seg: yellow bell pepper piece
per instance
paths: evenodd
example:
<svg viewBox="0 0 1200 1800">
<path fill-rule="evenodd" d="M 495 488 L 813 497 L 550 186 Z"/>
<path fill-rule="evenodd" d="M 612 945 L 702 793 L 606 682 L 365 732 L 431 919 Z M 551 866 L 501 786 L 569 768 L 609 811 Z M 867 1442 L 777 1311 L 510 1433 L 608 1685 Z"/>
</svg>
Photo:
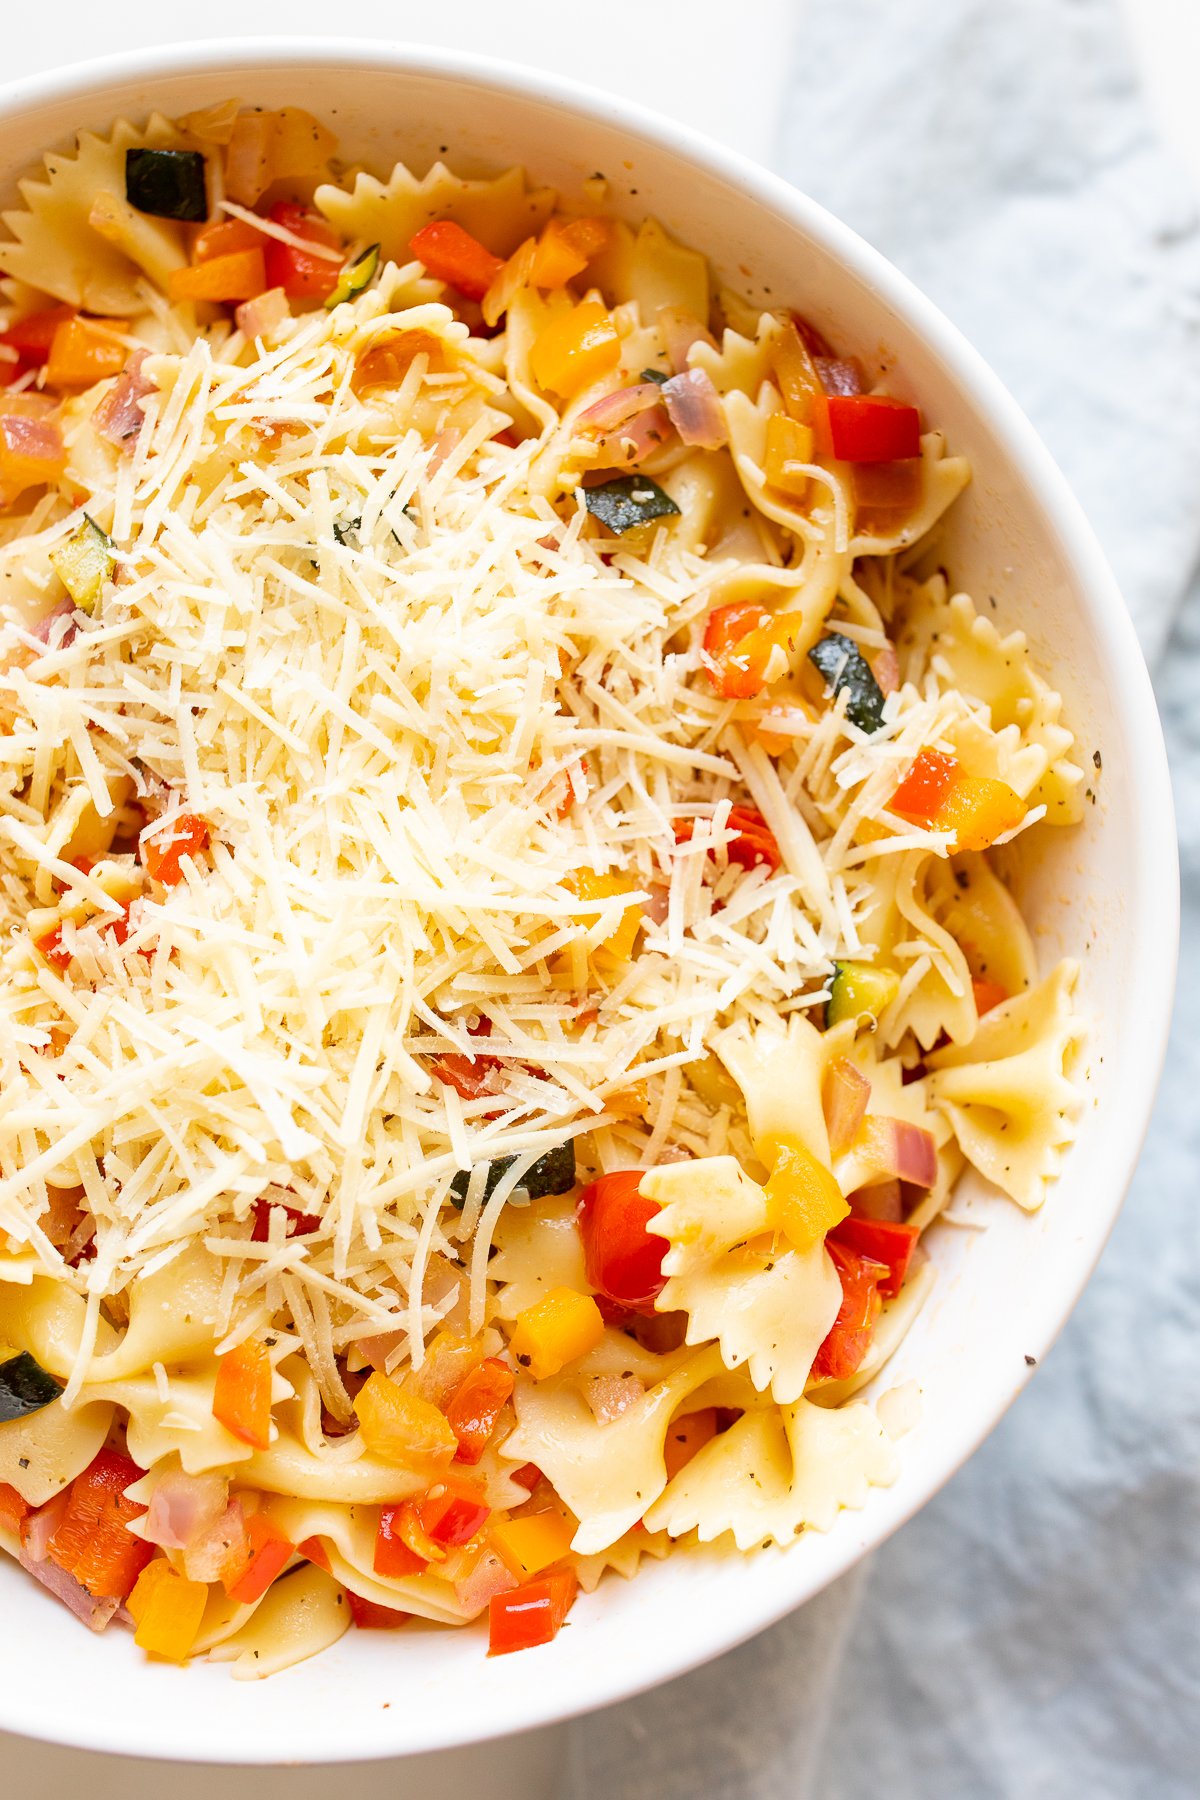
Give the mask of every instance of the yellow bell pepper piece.
<svg viewBox="0 0 1200 1800">
<path fill-rule="evenodd" d="M 208 1584 L 187 1579 L 172 1569 L 165 1559 L 156 1558 L 143 1570 L 127 1600 L 128 1609 L 135 1622 L 135 1642 L 149 1654 L 180 1662 L 186 1660 L 198 1634 L 208 1598 Z"/>
<path fill-rule="evenodd" d="M 814 438 L 812 428 L 796 421 L 783 412 L 775 412 L 768 419 L 764 463 L 764 474 L 768 485 L 797 500 L 806 498 L 810 476 L 799 471 L 798 466 L 812 463 Z"/>
<path fill-rule="evenodd" d="M 537 1381 L 551 1376 L 595 1347 L 603 1336 L 604 1322 L 594 1298 L 564 1287 L 551 1289 L 544 1299 L 517 1314 L 509 1345 L 517 1360 Z"/>
<path fill-rule="evenodd" d="M 585 217 L 573 220 L 554 218 L 548 222 L 535 249 L 529 281 L 530 285 L 539 289 L 557 289 L 571 281 L 586 268 L 588 261 L 607 245 L 610 234 L 609 222 L 597 218 Z"/>
<path fill-rule="evenodd" d="M 592 954 L 598 961 L 614 965 L 626 964 L 632 956 L 642 916 L 640 907 L 628 907 L 623 912 L 617 925 Z M 581 900 L 589 902 L 607 899 L 634 891 L 636 885 L 626 878 L 612 874 L 601 874 L 591 869 L 581 869 L 572 872 L 562 883 Z M 590 911 L 578 915 L 580 925 L 589 926 L 596 922 L 596 914 Z"/>
<path fill-rule="evenodd" d="M 799 1139 L 781 1136 L 771 1140 L 767 1148 L 771 1173 L 765 1188 L 772 1223 L 800 1253 L 806 1252 L 849 1213 L 850 1209 L 831 1171 L 815 1157 Z"/>
<path fill-rule="evenodd" d="M 993 844 L 996 839 L 1016 828 L 1025 816 L 1026 808 L 1019 795 L 1008 785 L 994 778 L 963 776 L 951 786 L 930 822 L 935 830 L 956 832 L 956 849 L 960 851 L 981 851 Z"/>
<path fill-rule="evenodd" d="M 601 302 L 586 299 L 545 325 L 535 340 L 531 352 L 531 367 L 540 388 L 570 398 L 613 368 L 620 359 L 620 341 L 613 319 Z"/>
<path fill-rule="evenodd" d="M 86 387 L 103 378 L 119 374 L 125 365 L 129 353 L 113 334 L 128 331 L 128 324 L 125 320 L 87 319 L 74 317 L 62 322 L 55 331 L 46 367 L 46 383 L 52 387 Z"/>
<path fill-rule="evenodd" d="M 446 1472 L 458 1448 L 458 1440 L 448 1419 L 438 1407 L 410 1393 L 378 1370 L 370 1376 L 354 1400 L 354 1409 L 359 1419 L 364 1443 L 368 1451 L 380 1458 L 431 1476 Z"/>
<path fill-rule="evenodd" d="M 491 1528 L 490 1535 L 493 1545 L 512 1573 L 522 1579 L 528 1578 L 562 1559 L 568 1553 L 574 1533 L 570 1524 L 554 1511 L 544 1511 L 498 1522 Z"/>
</svg>

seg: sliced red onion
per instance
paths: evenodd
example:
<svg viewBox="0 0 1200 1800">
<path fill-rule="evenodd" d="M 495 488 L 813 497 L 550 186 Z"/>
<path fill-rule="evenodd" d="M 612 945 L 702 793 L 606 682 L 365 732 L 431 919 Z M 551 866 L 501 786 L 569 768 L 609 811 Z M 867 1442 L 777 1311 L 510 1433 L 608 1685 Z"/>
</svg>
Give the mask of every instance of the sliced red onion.
<svg viewBox="0 0 1200 1800">
<path fill-rule="evenodd" d="M 643 904 L 642 909 L 645 919 L 658 927 L 665 923 L 669 910 L 670 891 L 668 887 L 652 883 L 647 889 L 648 898 Z"/>
<path fill-rule="evenodd" d="M 901 1184 L 896 1178 L 866 1187 L 856 1189 L 848 1196 L 853 1214 L 858 1217 L 889 1222 L 903 1222 L 904 1212 Z"/>
<path fill-rule="evenodd" d="M 665 405 L 657 404 L 619 428 L 598 438 L 593 463 L 596 468 L 633 468 L 660 447 L 672 433 L 672 425 Z"/>
<path fill-rule="evenodd" d="M 230 1501 L 218 1518 L 183 1551 L 184 1571 L 188 1579 L 210 1583 L 231 1577 L 245 1565 L 249 1552 L 249 1542 L 242 1503 L 238 1498 Z"/>
<path fill-rule="evenodd" d="M 179 1469 L 165 1474 L 156 1486 L 143 1522 L 143 1535 L 147 1541 L 167 1548 L 186 1549 L 207 1533 L 225 1513 L 227 1501 L 227 1482 L 217 1474 L 190 1475 Z"/>
<path fill-rule="evenodd" d="M 40 1563 L 46 1559 L 50 1543 L 62 1520 L 69 1504 L 70 1490 L 68 1486 L 52 1499 L 24 1518 L 21 1525 L 22 1550 L 32 1562 Z"/>
<path fill-rule="evenodd" d="M 140 349 L 133 352 L 120 376 L 98 405 L 93 416 L 93 422 L 100 436 L 120 449 L 129 449 L 135 443 L 144 421 L 141 400 L 156 389 L 156 383 L 143 374 L 143 366 L 150 352 Z"/>
<path fill-rule="evenodd" d="M 291 317 L 288 296 L 282 288 L 272 288 L 236 307 L 235 317 L 237 326 L 247 340 L 253 341 L 269 335 Z"/>
<path fill-rule="evenodd" d="M 936 1144 L 930 1132 L 905 1120 L 889 1117 L 868 1116 L 864 1124 L 862 1141 L 857 1148 L 863 1162 L 886 1178 L 896 1178 L 923 1188 L 932 1188 L 937 1176 Z"/>
<path fill-rule="evenodd" d="M 468 1577 L 454 1584 L 456 1597 L 470 1617 L 474 1617 L 485 1608 L 494 1596 L 511 1591 L 521 1584 L 495 1552 L 487 1551 L 479 1558 Z"/>
<path fill-rule="evenodd" d="M 62 462 L 65 457 L 65 447 L 58 421 L 6 412 L 3 416 L 3 433 L 6 446 L 10 454 L 44 463 Z"/>
<path fill-rule="evenodd" d="M 574 426 L 594 429 L 602 433 L 614 431 L 643 412 L 660 403 L 663 391 L 658 383 L 645 382 L 616 390 L 590 405 L 577 416 Z"/>
<path fill-rule="evenodd" d="M 35 1579 L 43 1585 L 92 1631 L 102 1633 L 122 1604 L 120 1597 L 96 1598 L 70 1574 L 49 1561 L 33 1559 L 23 1547 L 18 1553 L 19 1561 Z"/>
<path fill-rule="evenodd" d="M 729 440 L 719 394 L 705 370 L 689 368 L 674 376 L 663 385 L 662 394 L 670 418 L 684 443 L 700 448 L 711 449 L 719 448 Z"/>
<path fill-rule="evenodd" d="M 871 1093 L 871 1082 L 848 1057 L 837 1057 L 827 1072 L 823 1099 L 831 1152 L 834 1157 L 840 1156 L 856 1136 L 865 1116 Z"/>
<path fill-rule="evenodd" d="M 645 1390 L 642 1381 L 634 1375 L 600 1374 L 589 1379 L 585 1386 L 585 1396 L 598 1423 L 602 1425 L 610 1423 L 643 1397 Z"/>
<path fill-rule="evenodd" d="M 667 357 L 676 373 L 681 372 L 688 366 L 688 356 L 696 342 L 703 342 L 715 348 L 715 342 L 701 321 L 681 308 L 664 306 L 658 310 L 657 321 L 662 334 Z"/>
<path fill-rule="evenodd" d="M 78 627 L 74 620 L 75 604 L 71 599 L 60 602 L 48 613 L 29 628 L 29 635 L 48 647 L 58 649 L 67 647 L 77 635 Z M 58 629 L 60 620 L 66 622 L 62 629 Z"/>
<path fill-rule="evenodd" d="M 814 366 L 826 394 L 841 395 L 856 395 L 863 392 L 862 370 L 856 359 L 848 359 L 814 356 Z"/>
<path fill-rule="evenodd" d="M 354 1340 L 354 1347 L 371 1368 L 385 1374 L 387 1361 L 407 1338 L 407 1334 L 403 1329 L 364 1337 Z"/>
</svg>

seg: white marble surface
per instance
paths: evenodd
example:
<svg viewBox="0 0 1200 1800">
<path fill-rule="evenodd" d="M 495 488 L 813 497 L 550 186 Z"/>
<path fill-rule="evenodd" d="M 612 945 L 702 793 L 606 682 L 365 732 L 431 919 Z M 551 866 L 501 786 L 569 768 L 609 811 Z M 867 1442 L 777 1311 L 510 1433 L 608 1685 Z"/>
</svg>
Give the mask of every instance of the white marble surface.
<svg viewBox="0 0 1200 1800">
<path fill-rule="evenodd" d="M 667 1688 L 565 1731 L 432 1763 L 364 1766 L 331 1779 L 365 1800 L 464 1793 L 615 1800 L 863 1800 L 881 1791 L 922 1800 L 1020 1796 L 1020 1800 L 1171 1800 L 1195 1793 L 1200 1756 L 1197 1578 L 1196 1211 L 1200 1142 L 1194 1124 L 1200 1045 L 1190 1026 L 1200 1000 L 1200 736 L 1193 699 L 1200 662 L 1200 606 L 1193 595 L 1160 662 L 1181 810 L 1187 921 L 1180 1021 L 1152 1143 L 1112 1247 L 1046 1372 L 951 1488 L 867 1566 L 755 1644 Z M 449 28 L 438 10 L 358 0 L 350 34 L 448 43 L 553 68 L 655 106 L 781 168 L 835 206 L 927 285 L 1000 366 L 1090 503 L 1156 655 L 1180 613 L 1200 521 L 1196 242 L 1187 189 L 1157 160 L 1130 87 L 1144 73 L 1157 119 L 1200 185 L 1200 7 L 1188 0 L 908 0 L 626 0 L 586 9 L 547 0 L 457 0 Z M 325 1800 L 330 1772 L 181 1769 L 85 1756 L 0 1736 L 0 1794 L 40 1800 L 85 1790 L 97 1800 L 147 1800 L 167 1783 L 180 1800 Z M 53 66 L 64 43 L 77 59 L 149 42 L 277 29 L 279 9 L 223 0 L 184 14 L 155 0 L 59 0 L 51 33 L 33 9 L 5 9 L 5 78 Z M 328 0 L 290 0 L 289 31 L 328 32 Z M 913 181 L 901 180 L 893 130 L 871 145 L 878 117 L 910 134 Z M 1058 305 L 1054 245 L 1067 243 L 1063 276 L 1095 271 Z M 970 229 L 980 183 L 1005 235 Z M 938 208 L 944 191 L 958 252 L 948 256 Z M 1116 37 L 1119 4 L 1127 11 L 1135 53 Z M 1113 234 L 1100 250 L 1083 228 L 1098 220 Z M 1058 205 L 1045 238 L 1040 202 Z M 1047 75 L 1047 40 L 1065 60 Z"/>
</svg>

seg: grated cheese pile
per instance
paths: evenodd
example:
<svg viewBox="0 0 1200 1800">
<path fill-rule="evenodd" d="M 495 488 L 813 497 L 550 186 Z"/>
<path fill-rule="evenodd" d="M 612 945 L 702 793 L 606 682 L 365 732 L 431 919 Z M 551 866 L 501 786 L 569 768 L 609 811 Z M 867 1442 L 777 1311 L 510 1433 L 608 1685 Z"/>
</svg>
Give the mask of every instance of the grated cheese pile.
<svg viewBox="0 0 1200 1800">
<path fill-rule="evenodd" d="M 320 1344 L 319 1370 L 363 1332 L 403 1331 L 411 1358 L 466 1284 L 478 1328 L 492 1227 L 530 1161 L 575 1136 L 583 1171 L 724 1147 L 730 1114 L 701 1100 L 690 1074 L 716 1021 L 772 1017 L 820 997 L 834 956 L 855 953 L 873 885 L 857 825 L 885 804 L 898 770 L 961 697 L 917 696 L 869 746 L 839 715 L 794 715 L 797 755 L 785 775 L 700 674 L 699 639 L 712 585 L 730 563 L 658 533 L 642 554 L 598 555 L 580 495 L 554 508 L 528 476 L 537 445 L 494 442 L 508 418 L 492 348 L 427 300 L 388 314 L 406 288 L 395 270 L 359 305 L 303 319 L 270 348 L 213 333 L 154 357 L 145 426 L 133 457 L 104 459 L 82 409 L 71 448 L 121 563 L 96 615 L 45 648 L 17 629 L 2 683 L 0 877 L 6 929 L 0 984 L 0 1227 L 54 1268 L 63 1261 L 38 1224 L 55 1186 L 79 1189 L 95 1221 L 94 1255 L 61 1275 L 113 1309 L 130 1282 L 200 1237 L 227 1264 L 221 1328 L 239 1337 L 286 1317 Z M 88 831 L 184 811 L 209 821 L 213 843 L 173 891 L 147 884 L 132 852 L 76 867 Z M 5 580 L 28 583 L 43 610 L 55 587 L 47 559 L 80 519 L 37 515 L 0 553 Z M 781 870 L 713 868 L 731 803 L 750 796 L 779 840 Z M 426 341 L 399 389 L 355 394 L 354 358 L 383 320 Z M 436 1056 L 481 1049 L 499 1066 L 498 1092 L 465 1100 L 434 1071 Z M 311 1235 L 250 1241 L 253 1203 L 267 1196 L 321 1221 Z M 54 969 L 31 947 L 31 909 L 55 906 L 72 971 Z M 630 907 L 643 922 L 628 965 L 606 966 L 603 946 Z M 621 876 L 626 890 L 587 904 L 571 886 L 581 870 Z M 485 1165 L 513 1153 L 518 1159 L 483 1206 Z M 451 1180 L 474 1167 L 465 1206 L 446 1206 Z M 916 831 L 891 836 L 888 854 L 932 840 Z M 110 929 L 132 896 L 127 938 Z M 695 821 L 691 841 L 675 845 L 679 819 Z"/>
</svg>

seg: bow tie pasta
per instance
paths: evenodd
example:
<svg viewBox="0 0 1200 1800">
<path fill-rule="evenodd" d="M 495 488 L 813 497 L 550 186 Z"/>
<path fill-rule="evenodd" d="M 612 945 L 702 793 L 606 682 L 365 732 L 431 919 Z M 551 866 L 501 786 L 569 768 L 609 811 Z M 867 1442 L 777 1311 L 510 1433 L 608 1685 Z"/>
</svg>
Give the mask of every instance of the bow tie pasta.
<svg viewBox="0 0 1200 1800">
<path fill-rule="evenodd" d="M 21 180 L 0 247 L 0 1067 L 0 1545 L 91 1631 L 130 1629 L 147 1655 L 225 1660 L 239 1679 L 271 1674 L 355 1631 L 483 1624 L 494 1655 L 551 1642 L 576 1598 L 694 1540 L 741 1552 L 829 1529 L 895 1476 L 904 1405 L 877 1384 L 936 1281 L 938 1218 L 966 1164 L 1025 1208 L 1040 1205 L 1072 1132 L 1075 965 L 1043 971 L 1006 878 L 1033 832 L 1078 822 L 1082 779 L 1062 704 L 1017 630 L 1003 633 L 937 568 L 930 535 L 970 480 L 968 465 L 870 345 L 845 346 L 782 301 L 766 309 L 722 285 L 723 245 L 685 246 L 595 178 L 562 194 L 522 172 L 344 168 L 331 130 L 303 111 L 218 100 L 188 116 L 84 133 Z"/>
</svg>

